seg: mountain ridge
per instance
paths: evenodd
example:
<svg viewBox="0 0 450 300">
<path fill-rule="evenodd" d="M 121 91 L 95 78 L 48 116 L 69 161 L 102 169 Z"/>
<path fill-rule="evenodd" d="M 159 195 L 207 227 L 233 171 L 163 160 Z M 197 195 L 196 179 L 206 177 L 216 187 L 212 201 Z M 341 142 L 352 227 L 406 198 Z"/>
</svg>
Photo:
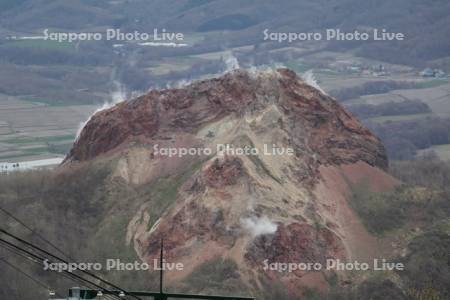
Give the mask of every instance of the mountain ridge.
<svg viewBox="0 0 450 300">
<path fill-rule="evenodd" d="M 88 160 L 99 154 L 110 151 L 128 141 L 144 143 L 149 140 L 166 140 L 174 132 L 195 135 L 204 127 L 226 117 L 240 117 L 261 111 L 265 115 L 264 109 L 274 109 L 273 115 L 279 114 L 281 109 L 285 115 L 291 114 L 294 119 L 296 113 L 305 127 L 314 130 L 308 136 L 315 151 L 329 157 L 323 160 L 334 159 L 344 161 L 348 160 L 354 162 L 361 158 L 371 165 L 387 168 L 387 159 L 380 141 L 354 117 L 334 100 L 308 85 L 288 69 L 278 69 L 277 71 L 255 72 L 240 70 L 234 71 L 216 79 L 199 81 L 179 89 L 154 90 L 143 96 L 122 103 L 110 109 L 99 112 L 92 116 L 75 143 L 66 160 Z M 359 150 L 361 157 L 345 157 L 344 148 Z M 348 144 L 340 146 L 339 132 L 350 138 Z M 335 130 L 336 136 L 320 136 L 327 131 Z M 337 153 L 332 153 L 327 147 L 334 149 Z M 258 101 L 263 98 L 266 103 Z"/>
<path fill-rule="evenodd" d="M 356 260 L 368 261 L 390 248 L 367 232 L 358 217 L 350 207 L 348 201 L 352 185 L 370 179 L 369 187 L 377 192 L 393 189 L 399 182 L 383 171 L 388 164 L 384 148 L 377 138 L 332 98 L 312 87 L 288 69 L 253 71 L 239 69 L 216 78 L 195 82 L 182 88 L 154 91 L 95 114 L 85 126 L 61 168 L 98 161 L 113 161 L 112 178 L 123 180 L 130 185 L 143 186 L 160 181 L 169 183 L 171 187 L 162 194 L 152 194 L 142 203 L 127 226 L 127 241 L 134 249 L 141 260 L 150 263 L 159 255 L 159 240 L 165 238 L 166 259 L 184 264 L 184 271 L 167 273 L 167 281 L 171 286 L 183 288 L 197 270 L 220 258 L 235 264 L 236 279 L 251 293 L 261 290 L 264 280 L 286 286 L 291 299 L 304 299 L 299 296 L 308 288 L 326 289 L 329 271 L 311 272 L 300 271 L 287 274 L 261 269 L 265 261 L 272 263 L 304 262 L 325 264 L 327 259 Z M 262 150 L 267 145 L 293 149 L 294 154 L 266 155 L 261 150 L 254 155 L 241 155 L 213 151 L 209 153 L 169 157 L 162 152 L 155 152 L 155 145 L 161 148 L 215 148 L 219 144 Z"/>
</svg>

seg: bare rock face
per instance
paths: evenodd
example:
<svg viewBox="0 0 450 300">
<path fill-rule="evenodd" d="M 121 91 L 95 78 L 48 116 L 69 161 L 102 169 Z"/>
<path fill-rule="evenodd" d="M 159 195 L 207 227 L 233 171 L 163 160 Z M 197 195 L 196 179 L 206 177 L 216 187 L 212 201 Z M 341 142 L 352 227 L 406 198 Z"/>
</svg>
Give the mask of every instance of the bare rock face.
<svg viewBox="0 0 450 300">
<path fill-rule="evenodd" d="M 343 258 L 344 248 L 342 243 L 328 228 L 316 228 L 306 223 L 292 223 L 288 225 L 280 224 L 274 234 L 260 236 L 254 240 L 245 257 L 249 262 L 261 267 L 265 263 L 259 259 L 263 258 L 267 259 L 267 264 L 274 263 L 289 263 L 293 262 L 314 263 L 321 263 L 324 267 L 327 258 Z M 299 276 L 306 272 L 300 270 L 296 270 Z"/>
<path fill-rule="evenodd" d="M 285 285 L 288 291 L 302 300 L 302 289 L 306 287 L 324 288 L 328 285 L 323 271 L 284 273 L 263 271 L 263 262 L 277 263 L 324 263 L 327 258 L 338 258 L 343 260 L 368 259 L 378 254 L 367 251 L 360 253 L 356 249 L 374 249 L 375 238 L 369 235 L 348 204 L 349 178 L 369 178 L 376 173 L 377 189 L 395 185 L 395 181 L 382 171 L 388 166 L 385 151 L 380 141 L 353 116 L 330 97 L 311 87 L 289 69 L 253 72 L 238 70 L 215 79 L 196 82 L 183 88 L 156 91 L 95 114 L 84 128 L 66 160 L 66 164 L 94 160 L 100 157 L 112 157 L 118 160 L 116 175 L 133 184 L 152 183 L 161 178 L 169 178 L 167 189 L 172 198 L 148 199 L 130 223 L 128 233 L 141 260 L 150 262 L 159 255 L 159 241 L 164 236 L 167 260 L 184 263 L 185 269 L 181 272 L 167 274 L 169 283 L 177 284 L 185 280 L 202 265 L 218 258 L 230 259 L 236 263 L 240 279 L 248 288 L 248 294 L 264 287 L 263 278 Z M 259 150 L 249 155 L 217 152 L 217 145 L 228 145 L 237 149 L 250 148 Z M 175 154 L 171 157 L 160 151 L 164 148 L 195 148 L 196 152 L 186 155 Z M 156 222 L 140 216 L 151 215 L 155 208 L 150 203 L 163 203 L 166 208 Z M 279 149 L 292 149 L 292 154 L 287 154 Z M 213 149 L 208 153 L 198 149 Z"/>
<path fill-rule="evenodd" d="M 181 89 L 172 89 L 152 92 L 133 100 L 122 103 L 110 109 L 95 114 L 84 128 L 67 159 L 84 161 L 138 141 L 151 141 L 179 134 L 196 133 L 204 126 L 227 117 L 241 118 L 262 113 L 269 107 L 274 106 L 280 113 L 279 119 L 274 120 L 280 129 L 288 133 L 288 143 L 296 149 L 298 153 L 309 152 L 317 157 L 317 161 L 323 164 L 329 163 L 336 164 L 354 162 L 361 160 L 384 169 L 387 165 L 385 150 L 377 138 L 333 99 L 321 93 L 298 78 L 293 71 L 282 69 L 275 72 L 263 73 L 251 73 L 244 71 L 236 71 L 217 79 L 201 81 Z"/>
<path fill-rule="evenodd" d="M 205 171 L 206 185 L 210 187 L 218 188 L 224 186 L 236 184 L 239 178 L 242 174 L 242 164 L 240 160 L 236 158 L 232 159 L 228 158 L 222 161 L 217 159 Z"/>
</svg>

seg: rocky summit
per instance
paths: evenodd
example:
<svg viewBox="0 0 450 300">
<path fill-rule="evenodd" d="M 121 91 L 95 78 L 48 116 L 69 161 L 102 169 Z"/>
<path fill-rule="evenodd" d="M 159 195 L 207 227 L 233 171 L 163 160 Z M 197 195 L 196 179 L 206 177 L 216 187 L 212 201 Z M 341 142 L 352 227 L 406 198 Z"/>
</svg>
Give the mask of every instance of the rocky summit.
<svg viewBox="0 0 450 300">
<path fill-rule="evenodd" d="M 111 161 L 112 177 L 134 186 L 143 186 L 157 183 L 171 186 L 163 198 L 151 192 L 129 220 L 126 238 L 142 261 L 151 263 L 159 254 L 160 239 L 164 237 L 166 260 L 183 264 L 183 271 L 167 272 L 167 282 L 172 286 L 183 288 L 192 276 L 204 272 L 221 273 L 225 280 L 232 280 L 242 293 L 253 294 L 277 286 L 291 295 L 290 299 L 302 299 L 300 295 L 308 288 L 327 289 L 332 275 L 345 281 L 346 274 L 325 268 L 327 260 L 368 261 L 379 255 L 383 247 L 375 247 L 376 239 L 368 233 L 348 203 L 352 185 L 367 180 L 370 189 L 378 191 L 388 190 L 398 183 L 383 171 L 387 166 L 386 152 L 380 141 L 334 99 L 314 88 L 288 69 L 265 71 L 236 70 L 217 78 L 195 82 L 183 88 L 156 90 L 93 115 L 82 131 L 66 159 L 63 167 L 100 161 Z M 279 270 L 274 267 L 284 263 L 308 264 L 318 269 Z M 218 261 L 229 265 L 220 272 L 211 267 Z M 152 201 L 152 197 L 160 197 L 158 201 Z"/>
</svg>

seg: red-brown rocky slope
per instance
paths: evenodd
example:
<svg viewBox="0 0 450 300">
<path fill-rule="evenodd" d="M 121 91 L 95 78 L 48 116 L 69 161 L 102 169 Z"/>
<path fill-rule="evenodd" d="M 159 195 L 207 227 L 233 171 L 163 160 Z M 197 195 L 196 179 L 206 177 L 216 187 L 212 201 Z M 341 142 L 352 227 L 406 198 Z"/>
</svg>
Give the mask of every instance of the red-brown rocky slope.
<svg viewBox="0 0 450 300">
<path fill-rule="evenodd" d="M 251 291 L 264 290 L 264 278 L 285 285 L 292 299 L 302 299 L 302 288 L 309 287 L 326 290 L 329 271 L 302 271 L 287 273 L 263 270 L 264 263 L 324 263 L 327 259 L 366 260 L 379 254 L 376 239 L 368 233 L 348 204 L 351 185 L 367 179 L 376 191 L 391 188 L 397 182 L 383 171 L 387 166 L 386 152 L 379 140 L 354 117 L 333 99 L 307 84 L 290 70 L 281 69 L 274 71 L 234 71 L 219 78 L 196 82 L 183 88 L 155 91 L 95 114 L 86 125 L 67 158 L 65 163 L 92 161 L 100 157 L 109 157 L 117 161 L 114 175 L 122 178 L 131 184 L 143 185 L 164 179 L 163 191 L 149 195 L 128 225 L 128 241 L 133 244 L 140 258 L 151 263 L 158 256 L 160 237 L 165 238 L 167 260 L 184 263 L 184 271 L 167 273 L 169 283 L 181 284 L 205 263 L 210 264 L 221 257 L 236 262 L 240 281 Z M 179 149 L 191 147 L 214 149 L 209 155 L 170 157 L 156 151 L 154 146 Z M 257 155 L 245 155 L 216 153 L 216 144 L 228 144 L 237 147 L 249 147 L 260 150 Z M 263 150 L 267 146 L 293 150 L 293 154 L 266 155 Z M 155 219 L 155 211 L 160 211 L 161 206 L 167 208 Z"/>
</svg>

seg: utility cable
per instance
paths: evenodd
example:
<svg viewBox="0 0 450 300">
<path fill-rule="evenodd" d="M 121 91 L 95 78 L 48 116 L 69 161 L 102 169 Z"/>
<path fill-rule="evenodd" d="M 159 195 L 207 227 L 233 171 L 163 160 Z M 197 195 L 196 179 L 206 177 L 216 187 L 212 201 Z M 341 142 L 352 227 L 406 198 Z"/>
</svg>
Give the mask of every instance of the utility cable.
<svg viewBox="0 0 450 300">
<path fill-rule="evenodd" d="M 70 260 L 72 260 L 66 253 L 53 243 L 40 234 L 35 230 L 26 224 L 21 220 L 17 217 L 12 214 L 12 213 L 1 207 L 0 206 L 0 211 L 14 220 L 21 225 L 27 229 L 47 244 L 49 245 L 61 254 Z"/>
<path fill-rule="evenodd" d="M 0 229 L 0 232 L 18 241 L 23 244 L 27 245 L 27 246 L 39 251 L 44 254 L 62 262 L 66 264 L 70 263 L 61 258 L 31 243 L 30 243 L 3 229 Z M 111 283 L 92 273 L 88 271 L 84 270 L 78 270 L 81 272 L 96 279 L 103 283 L 108 285 L 120 291 L 126 292 L 125 290 L 121 288 L 116 285 Z M 131 295 L 134 299 L 142 300 L 141 298 L 137 297 L 138 296 Z M 75 275 L 75 274 L 68 272 L 71 274 Z M 103 288 L 97 285 L 97 287 Z"/>
</svg>

